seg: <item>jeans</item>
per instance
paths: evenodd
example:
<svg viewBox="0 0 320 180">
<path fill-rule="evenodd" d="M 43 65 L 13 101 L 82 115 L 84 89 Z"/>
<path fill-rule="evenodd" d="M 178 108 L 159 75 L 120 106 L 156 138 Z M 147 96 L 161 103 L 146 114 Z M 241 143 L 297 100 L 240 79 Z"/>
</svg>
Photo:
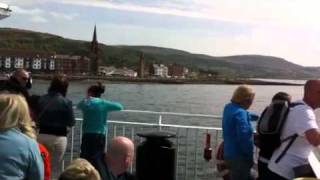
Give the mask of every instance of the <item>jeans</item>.
<svg viewBox="0 0 320 180">
<path fill-rule="evenodd" d="M 259 175 L 258 180 L 270 180 L 271 175 L 272 177 L 272 173 L 268 168 L 268 164 L 264 162 L 258 161 L 258 173 Z"/>
<path fill-rule="evenodd" d="M 251 180 L 253 179 L 251 176 L 251 168 L 253 165 L 253 160 L 244 159 L 240 158 L 234 158 L 230 159 L 226 158 L 225 160 L 230 171 L 230 179 L 233 180 Z"/>
<path fill-rule="evenodd" d="M 51 167 L 52 177 L 53 179 L 57 179 L 61 173 L 62 171 L 62 162 L 67 145 L 67 137 L 65 136 L 59 136 L 47 134 L 39 134 L 37 140 L 46 147 L 49 153 L 51 160 Z"/>
</svg>

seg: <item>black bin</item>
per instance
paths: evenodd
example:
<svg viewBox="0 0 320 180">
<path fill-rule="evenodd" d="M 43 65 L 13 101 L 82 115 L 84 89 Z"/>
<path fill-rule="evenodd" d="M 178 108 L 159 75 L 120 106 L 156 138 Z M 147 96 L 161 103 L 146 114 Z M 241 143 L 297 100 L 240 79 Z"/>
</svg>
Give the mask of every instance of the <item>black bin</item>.
<svg viewBox="0 0 320 180">
<path fill-rule="evenodd" d="M 136 174 L 138 180 L 175 180 L 176 156 L 176 150 L 172 142 L 167 139 L 170 138 L 175 137 L 175 134 L 170 133 L 160 131 L 162 132 L 155 132 L 137 133 L 138 136 L 146 138 L 146 140 L 141 143 L 137 148 L 136 161 Z"/>
</svg>

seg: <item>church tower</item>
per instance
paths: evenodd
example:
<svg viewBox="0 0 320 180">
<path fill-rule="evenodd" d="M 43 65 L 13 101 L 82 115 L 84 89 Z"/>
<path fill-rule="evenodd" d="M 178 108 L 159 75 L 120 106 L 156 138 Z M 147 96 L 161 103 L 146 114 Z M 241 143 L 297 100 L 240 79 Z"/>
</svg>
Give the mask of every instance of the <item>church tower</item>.
<svg viewBox="0 0 320 180">
<path fill-rule="evenodd" d="M 91 57 L 90 66 L 90 74 L 93 75 L 98 75 L 99 59 L 98 52 L 99 54 L 99 45 L 97 40 L 96 25 L 94 27 L 93 38 L 91 43 L 90 52 L 91 54 L 90 59 Z"/>
<path fill-rule="evenodd" d="M 144 68 L 145 64 L 144 59 L 144 55 L 142 52 L 140 55 L 139 66 L 138 73 L 138 77 L 143 78 L 144 78 L 144 72 L 145 66 Z"/>
</svg>

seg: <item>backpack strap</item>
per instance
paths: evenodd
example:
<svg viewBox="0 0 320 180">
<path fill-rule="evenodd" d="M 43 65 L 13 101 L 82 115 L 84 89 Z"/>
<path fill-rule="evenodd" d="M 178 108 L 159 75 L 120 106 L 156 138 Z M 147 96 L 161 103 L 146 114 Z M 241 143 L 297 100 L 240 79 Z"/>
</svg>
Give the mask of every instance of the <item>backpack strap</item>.
<svg viewBox="0 0 320 180">
<path fill-rule="evenodd" d="M 286 141 L 290 140 L 286 147 L 285 148 L 275 161 L 277 163 L 281 160 L 288 150 L 292 145 L 294 141 L 295 141 L 298 136 L 298 134 L 294 134 L 292 135 L 287 137 L 280 142 L 282 143 Z"/>
</svg>

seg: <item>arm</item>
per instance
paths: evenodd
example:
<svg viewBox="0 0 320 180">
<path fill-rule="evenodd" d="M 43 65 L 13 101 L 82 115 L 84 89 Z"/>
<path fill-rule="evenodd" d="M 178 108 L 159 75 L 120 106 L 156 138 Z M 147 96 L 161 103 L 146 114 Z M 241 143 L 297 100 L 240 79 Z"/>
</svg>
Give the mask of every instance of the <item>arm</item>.
<svg viewBox="0 0 320 180">
<path fill-rule="evenodd" d="M 43 180 L 44 178 L 44 166 L 37 143 L 36 145 L 36 142 L 32 142 L 31 145 L 29 152 L 30 151 L 29 165 L 27 173 L 27 179 L 38 180 Z"/>
<path fill-rule="evenodd" d="M 308 142 L 314 146 L 319 146 L 320 144 L 320 132 L 316 129 L 309 129 L 311 130 L 307 130 L 305 133 L 306 138 Z"/>
<path fill-rule="evenodd" d="M 73 110 L 72 106 L 72 102 L 70 101 L 68 101 L 67 110 L 67 117 L 68 115 L 67 119 L 68 123 L 66 124 L 70 127 L 71 127 L 75 125 L 75 119 Z"/>
<path fill-rule="evenodd" d="M 105 106 L 108 111 L 119 111 L 124 109 L 123 105 L 117 102 L 105 101 Z"/>
<path fill-rule="evenodd" d="M 236 136 L 238 144 L 240 149 L 246 156 L 251 157 L 253 152 L 253 141 L 252 136 L 253 136 L 252 132 L 252 128 L 251 125 L 248 120 L 248 115 L 246 111 L 239 111 L 234 115 L 234 119 L 236 122 Z"/>
</svg>

